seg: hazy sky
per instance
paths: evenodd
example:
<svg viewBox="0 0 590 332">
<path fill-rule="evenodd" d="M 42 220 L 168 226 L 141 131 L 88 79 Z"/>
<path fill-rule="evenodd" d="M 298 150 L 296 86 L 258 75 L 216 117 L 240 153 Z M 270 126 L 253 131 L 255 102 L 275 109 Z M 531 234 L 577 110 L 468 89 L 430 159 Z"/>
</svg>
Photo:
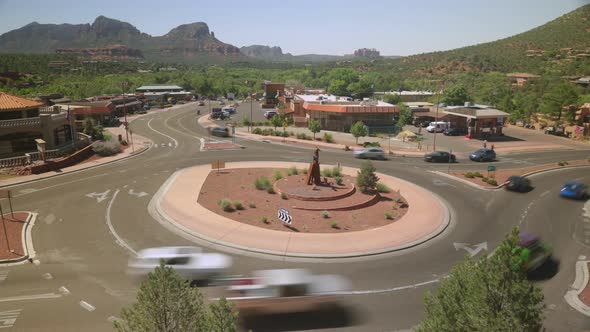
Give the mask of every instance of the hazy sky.
<svg viewBox="0 0 590 332">
<path fill-rule="evenodd" d="M 162 35 L 178 25 L 201 21 L 207 23 L 218 39 L 239 47 L 254 44 L 281 46 L 284 52 L 296 54 L 349 54 L 358 48 L 366 47 L 379 49 L 382 55 L 406 55 L 432 51 L 450 49 L 498 39 L 522 32 L 556 18 L 574 9 L 590 2 L 590 0 L 330 0 L 265 1 L 259 0 L 195 0 L 191 1 L 171 0 L 162 1 L 88 0 L 0 0 L 0 34 L 23 26 L 33 21 L 41 23 L 92 23 L 97 16 L 102 15 L 131 23 L 141 31 L 155 36 Z"/>
</svg>

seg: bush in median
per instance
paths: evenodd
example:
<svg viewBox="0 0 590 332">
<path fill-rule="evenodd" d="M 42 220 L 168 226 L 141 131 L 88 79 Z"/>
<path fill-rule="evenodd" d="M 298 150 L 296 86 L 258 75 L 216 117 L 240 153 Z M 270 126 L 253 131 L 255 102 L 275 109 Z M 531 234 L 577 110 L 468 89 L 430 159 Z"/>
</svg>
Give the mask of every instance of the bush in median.
<svg viewBox="0 0 590 332">
<path fill-rule="evenodd" d="M 121 146 L 119 142 L 115 140 L 111 139 L 111 140 L 95 142 L 92 147 L 93 151 L 100 156 L 109 156 L 114 155 L 120 152 L 121 152 Z"/>
</svg>

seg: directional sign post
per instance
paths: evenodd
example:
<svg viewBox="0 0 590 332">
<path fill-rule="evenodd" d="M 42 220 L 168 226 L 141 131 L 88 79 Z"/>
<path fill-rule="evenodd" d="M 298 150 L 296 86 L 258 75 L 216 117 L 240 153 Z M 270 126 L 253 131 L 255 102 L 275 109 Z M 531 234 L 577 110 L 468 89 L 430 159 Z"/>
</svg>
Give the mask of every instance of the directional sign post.
<svg viewBox="0 0 590 332">
<path fill-rule="evenodd" d="M 496 170 L 496 166 L 491 165 L 487 167 L 488 177 L 489 179 L 490 175 L 490 172 L 495 172 Z"/>
<path fill-rule="evenodd" d="M 219 169 L 224 168 L 225 168 L 225 162 L 220 160 L 215 160 L 217 161 L 213 161 L 211 165 L 213 169 L 216 169 L 219 174 Z"/>
<path fill-rule="evenodd" d="M 278 217 L 281 221 L 287 225 L 291 225 L 292 221 L 292 217 L 289 214 L 288 210 L 282 208 L 278 210 Z"/>
</svg>

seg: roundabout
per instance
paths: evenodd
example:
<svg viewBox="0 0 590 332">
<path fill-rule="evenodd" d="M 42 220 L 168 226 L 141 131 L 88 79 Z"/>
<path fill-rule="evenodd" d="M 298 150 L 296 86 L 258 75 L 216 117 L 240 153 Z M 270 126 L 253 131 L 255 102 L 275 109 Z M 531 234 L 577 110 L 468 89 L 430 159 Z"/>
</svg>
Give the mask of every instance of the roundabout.
<svg viewBox="0 0 590 332">
<path fill-rule="evenodd" d="M 110 330 L 121 309 L 134 301 L 139 284 L 126 274 L 129 259 L 143 248 L 167 246 L 194 246 L 196 242 L 207 252 L 226 252 L 235 262 L 227 274 L 247 275 L 256 270 L 291 268 L 305 268 L 319 274 L 339 274 L 352 282 L 340 311 L 267 316 L 246 321 L 242 330 L 266 331 L 289 330 L 388 331 L 412 329 L 424 318 L 423 293 L 435 290 L 439 281 L 467 255 L 479 257 L 494 249 L 514 225 L 536 234 L 553 245 L 557 268 L 534 280 L 544 290 L 546 307 L 545 326 L 552 331 L 588 329 L 588 319 L 570 308 L 563 298 L 574 280 L 576 262 L 583 256 L 590 257 L 590 233 L 582 216 L 584 203 L 557 199 L 557 191 L 566 179 L 590 182 L 587 168 L 567 169 L 534 175 L 531 179 L 535 188 L 527 194 L 508 193 L 503 190 L 487 191 L 431 172 L 447 172 L 447 165 L 426 164 L 419 158 L 397 158 L 374 162 L 379 178 L 396 194 L 398 189 L 408 205 L 405 214 L 388 222 L 384 217 L 384 210 L 375 213 L 382 225 L 363 230 L 330 229 L 324 233 L 305 232 L 301 223 L 307 220 L 295 208 L 329 203 L 299 200 L 294 197 L 302 191 L 291 191 L 280 183 L 275 186 L 277 204 L 267 217 L 274 230 L 260 221 L 263 215 L 256 213 L 251 221 L 242 222 L 236 211 L 224 213 L 217 204 L 217 199 L 241 200 L 248 211 L 251 196 L 238 194 L 231 187 L 214 198 L 209 209 L 199 203 L 200 188 L 212 174 L 211 163 L 219 159 L 226 162 L 226 172 L 241 169 L 266 169 L 274 183 L 274 169 L 282 169 L 284 181 L 296 179 L 285 174 L 290 167 L 307 168 L 313 150 L 304 146 L 285 145 L 244 139 L 237 142 L 246 149 L 226 151 L 200 151 L 200 141 L 207 138 L 207 132 L 197 124 L 194 105 L 188 103 L 170 111 L 151 113 L 132 122 L 133 131 L 151 140 L 154 146 L 141 155 L 116 163 L 32 182 L 7 187 L 14 195 L 15 209 L 33 211 L 38 215 L 32 233 L 37 265 L 0 266 L 0 312 L 19 312 L 13 323 L 15 330 L 45 329 L 99 331 Z M 589 151 L 563 151 L 545 153 L 500 155 L 502 168 L 519 168 L 525 160 L 527 164 L 555 163 L 562 160 L 587 159 Z M 361 163 L 348 152 L 326 149 L 322 153 L 322 167 L 333 168 L 340 162 L 344 176 L 355 177 Z M 286 208 L 293 218 L 292 224 L 299 232 L 287 229 L 277 217 L 276 207 Z M 452 166 L 454 170 L 470 170 L 473 164 L 464 162 Z M 322 211 L 311 211 L 317 222 L 329 224 L 321 215 Z M 255 179 L 243 180 L 247 189 L 253 188 Z M 295 196 L 286 200 L 279 197 L 282 190 Z M 205 296 L 212 296 L 213 287 L 202 287 Z M 338 191 L 338 200 L 351 199 Z M 266 203 L 256 200 L 254 211 Z M 333 214 L 350 211 L 328 211 Z"/>
<path fill-rule="evenodd" d="M 263 223 L 254 224 L 232 220 L 230 214 L 218 209 L 214 212 L 199 203 L 205 178 L 220 176 L 208 165 L 190 167 L 175 173 L 152 200 L 155 210 L 172 226 L 218 248 L 226 247 L 251 252 L 283 257 L 312 258 L 348 258 L 388 253 L 413 247 L 439 236 L 450 224 L 450 213 L 444 203 L 434 195 L 422 188 L 406 181 L 383 174 L 377 174 L 382 183 L 401 192 L 408 207 L 406 213 L 399 219 L 378 227 L 350 232 L 327 233 L 310 233 L 298 230 L 297 219 L 284 231 L 270 229 Z M 264 161 L 227 163 L 224 171 L 229 173 L 235 169 L 258 169 L 262 168 L 277 169 L 286 169 L 293 166 L 302 168 L 306 164 Z M 342 167 L 342 174 L 352 177 L 356 175 L 357 169 L 349 167 Z M 359 209 L 360 213 L 368 207 L 350 206 L 346 213 Z M 388 208 L 393 200 L 384 202 Z M 379 212 L 380 219 L 385 220 L 384 214 Z M 274 218 L 275 226 L 280 223 Z M 325 207 L 320 210 L 331 210 Z M 290 204 L 288 199 L 284 204 Z M 279 225 L 274 228 L 283 227 Z"/>
</svg>

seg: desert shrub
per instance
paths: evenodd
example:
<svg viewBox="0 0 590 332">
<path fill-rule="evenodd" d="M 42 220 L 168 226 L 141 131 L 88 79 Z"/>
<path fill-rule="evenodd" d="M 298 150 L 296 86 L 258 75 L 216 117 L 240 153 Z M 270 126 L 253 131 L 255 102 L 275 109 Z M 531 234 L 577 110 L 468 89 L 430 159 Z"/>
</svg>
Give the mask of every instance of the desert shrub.
<svg viewBox="0 0 590 332">
<path fill-rule="evenodd" d="M 261 219 L 261 223 L 262 222 L 266 224 L 269 224 L 270 223 L 266 217 L 262 217 Z"/>
<path fill-rule="evenodd" d="M 476 172 L 472 174 L 475 176 L 473 177 L 477 177 L 482 178 L 483 176 L 480 172 Z"/>
<path fill-rule="evenodd" d="M 364 142 L 363 145 L 363 147 L 380 147 L 380 143 L 378 142 Z"/>
<path fill-rule="evenodd" d="M 330 215 L 328 211 L 322 211 L 321 213 L 321 217 L 325 219 L 331 218 L 330 217 Z"/>
<path fill-rule="evenodd" d="M 335 176 L 335 180 L 337 185 L 342 185 L 343 183 L 343 178 L 340 176 Z"/>
<path fill-rule="evenodd" d="M 557 164 L 560 166 L 564 166 L 568 165 L 568 162 L 566 161 L 562 161 Z"/>
<path fill-rule="evenodd" d="M 385 218 L 389 220 L 392 220 L 393 218 L 392 214 L 390 213 L 385 213 Z"/>
<path fill-rule="evenodd" d="M 325 177 L 332 177 L 332 169 L 326 168 L 327 169 L 322 169 L 321 171 L 321 175 Z"/>
<path fill-rule="evenodd" d="M 307 168 L 303 168 L 301 171 L 302 174 L 307 174 L 308 173 L 308 169 Z"/>
<path fill-rule="evenodd" d="M 491 185 L 496 186 L 498 185 L 497 181 L 494 179 L 488 179 L 487 183 Z"/>
<path fill-rule="evenodd" d="M 230 200 L 228 199 L 222 199 L 218 201 L 218 205 L 222 208 L 222 210 L 226 212 L 230 212 L 234 210 L 234 209 Z"/>
<path fill-rule="evenodd" d="M 333 135 L 329 133 L 324 133 L 324 136 L 323 137 L 325 142 L 330 143 L 334 143 Z"/>
<path fill-rule="evenodd" d="M 392 208 L 393 210 L 397 210 L 399 208 L 397 206 L 393 205 Z"/>
<path fill-rule="evenodd" d="M 287 200 L 288 199 L 288 195 L 284 192 L 281 192 L 281 195 L 280 195 L 283 200 Z"/>
<path fill-rule="evenodd" d="M 254 202 L 250 202 L 249 205 L 250 208 L 256 208 L 256 204 Z"/>
<path fill-rule="evenodd" d="M 333 167 L 332 170 L 332 176 L 334 177 L 343 175 L 341 173 L 341 171 L 339 167 L 338 167 Z"/>
<path fill-rule="evenodd" d="M 381 193 L 389 193 L 390 191 L 390 189 L 385 185 L 381 183 L 377 183 L 376 186 L 377 191 Z"/>
<path fill-rule="evenodd" d="M 287 132 L 289 133 L 289 136 L 295 136 L 295 133 L 292 131 Z"/>
<path fill-rule="evenodd" d="M 242 202 L 240 201 L 234 201 L 233 204 L 236 210 L 244 210 L 244 207 Z"/>
<path fill-rule="evenodd" d="M 298 169 L 294 166 L 292 166 L 288 168 L 287 173 L 288 176 L 297 175 L 298 173 Z"/>
<path fill-rule="evenodd" d="M 482 181 L 487 183 L 488 179 L 487 177 L 482 177 L 481 179 Z"/>
<path fill-rule="evenodd" d="M 262 129 L 260 128 L 254 128 L 252 132 L 254 133 L 252 134 L 256 134 L 261 135 L 262 133 Z"/>
<path fill-rule="evenodd" d="M 283 178 L 282 172 L 278 170 L 275 170 L 274 173 L 273 178 L 274 176 L 275 181 L 277 181 Z"/>
<path fill-rule="evenodd" d="M 271 186 L 267 188 L 267 193 L 271 194 L 275 194 L 275 191 L 273 187 Z"/>
<path fill-rule="evenodd" d="M 119 143 L 124 146 L 128 146 L 130 144 L 125 140 L 123 140 Z"/>
<path fill-rule="evenodd" d="M 109 140 L 107 141 L 99 141 L 94 143 L 92 148 L 94 152 L 100 156 L 109 156 L 114 155 L 120 152 L 121 152 L 121 146 L 119 142 L 115 140 Z"/>
<path fill-rule="evenodd" d="M 347 145 L 345 145 L 344 150 L 345 151 L 350 151 L 350 147 Z"/>
<path fill-rule="evenodd" d="M 254 184 L 257 190 L 266 190 L 271 187 L 272 187 L 270 181 L 267 177 L 262 176 L 256 179 Z"/>
<path fill-rule="evenodd" d="M 331 228 L 335 229 L 339 229 L 340 228 L 337 222 L 336 221 L 332 221 L 330 225 L 331 227 Z"/>
<path fill-rule="evenodd" d="M 296 138 L 299 139 L 305 139 L 305 136 L 307 136 L 303 133 L 297 133 Z"/>
<path fill-rule="evenodd" d="M 466 172 L 468 173 L 464 173 L 464 176 L 467 178 L 473 178 L 475 177 L 473 173 L 471 172 Z"/>
<path fill-rule="evenodd" d="M 367 193 L 374 189 L 379 179 L 376 175 L 376 170 L 373 164 L 369 161 L 365 161 L 361 166 L 361 170 L 357 172 L 357 177 L 356 181 L 359 188 L 363 193 Z"/>
</svg>

